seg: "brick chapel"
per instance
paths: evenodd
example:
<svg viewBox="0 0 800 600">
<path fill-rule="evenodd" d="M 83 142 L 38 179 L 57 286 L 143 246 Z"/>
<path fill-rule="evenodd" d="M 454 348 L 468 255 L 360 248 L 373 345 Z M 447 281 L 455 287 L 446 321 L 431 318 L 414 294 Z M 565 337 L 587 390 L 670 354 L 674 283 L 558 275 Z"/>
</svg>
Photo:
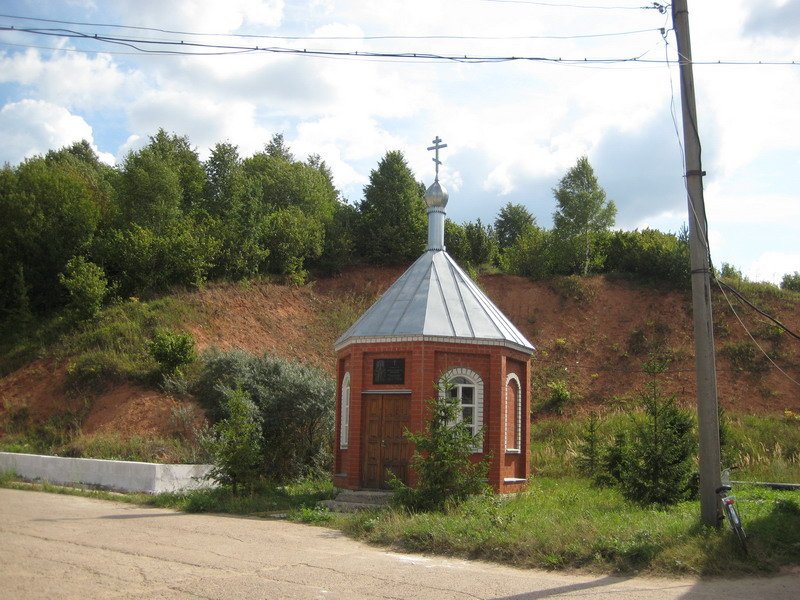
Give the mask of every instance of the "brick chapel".
<svg viewBox="0 0 800 600">
<path fill-rule="evenodd" d="M 429 150 L 435 150 L 436 178 L 424 194 L 428 215 L 428 243 L 426 252 L 336 341 L 337 379 L 334 486 L 353 490 L 386 488 L 389 471 L 412 486 L 415 478 L 408 465 L 414 449 L 404 436 L 403 430 L 421 431 L 425 424 L 427 404 L 441 381 L 449 381 L 448 393 L 460 401 L 462 419 L 477 433 L 482 431 L 482 447 L 475 447 L 475 460 L 490 456 L 489 483 L 497 493 L 521 491 L 530 475 L 529 447 L 530 431 L 530 357 L 535 348 L 501 312 L 446 252 L 444 241 L 445 209 L 449 196 L 439 182 L 439 149 L 446 147 L 437 136 Z"/>
</svg>

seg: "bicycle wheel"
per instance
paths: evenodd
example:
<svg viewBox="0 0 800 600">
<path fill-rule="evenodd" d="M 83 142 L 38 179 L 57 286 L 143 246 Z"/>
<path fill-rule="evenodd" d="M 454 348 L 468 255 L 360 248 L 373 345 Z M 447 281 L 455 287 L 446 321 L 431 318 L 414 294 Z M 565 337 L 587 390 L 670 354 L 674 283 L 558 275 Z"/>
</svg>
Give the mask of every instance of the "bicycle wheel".
<svg viewBox="0 0 800 600">
<path fill-rule="evenodd" d="M 736 536 L 745 554 L 748 552 L 747 545 L 746 534 L 744 530 L 737 510 L 734 504 L 727 504 L 725 506 L 728 518 L 732 531 Z"/>
</svg>

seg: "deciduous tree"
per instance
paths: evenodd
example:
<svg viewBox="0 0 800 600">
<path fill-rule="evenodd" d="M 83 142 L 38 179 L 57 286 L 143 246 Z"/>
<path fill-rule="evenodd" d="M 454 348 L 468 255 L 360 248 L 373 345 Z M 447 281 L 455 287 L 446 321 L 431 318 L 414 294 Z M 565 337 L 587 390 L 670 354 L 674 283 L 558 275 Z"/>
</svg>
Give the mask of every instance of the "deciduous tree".
<svg viewBox="0 0 800 600">
<path fill-rule="evenodd" d="M 489 263 L 493 263 L 497 256 L 498 252 L 498 248 L 496 238 L 492 227 L 489 225 L 484 226 L 479 218 L 476 222 L 465 223 L 464 227 L 467 240 L 470 249 L 469 262 L 476 267 Z"/>
<path fill-rule="evenodd" d="M 501 250 L 511 247 L 519 236 L 529 228 L 535 225 L 535 219 L 524 205 L 516 203 L 508 202 L 505 206 L 501 208 L 494 223 L 494 229 L 498 244 Z"/>
<path fill-rule="evenodd" d="M 557 269 L 566 273 L 579 273 L 587 275 L 592 265 L 603 262 L 597 251 L 596 242 L 599 233 L 605 231 L 614 225 L 617 210 L 613 201 L 606 198 L 606 193 L 600 186 L 587 157 L 583 155 L 560 181 L 558 187 L 553 190 L 558 206 L 553 216 L 554 222 L 553 234 L 556 242 L 557 254 Z"/>
<path fill-rule="evenodd" d="M 362 256 L 372 263 L 383 264 L 393 264 L 405 262 L 415 259 L 424 251 L 426 239 L 426 211 L 420 188 L 400 151 L 390 151 L 382 158 L 377 168 L 371 172 L 369 184 L 364 188 L 364 198 L 358 207 L 360 215 L 360 233 L 358 244 Z"/>
</svg>

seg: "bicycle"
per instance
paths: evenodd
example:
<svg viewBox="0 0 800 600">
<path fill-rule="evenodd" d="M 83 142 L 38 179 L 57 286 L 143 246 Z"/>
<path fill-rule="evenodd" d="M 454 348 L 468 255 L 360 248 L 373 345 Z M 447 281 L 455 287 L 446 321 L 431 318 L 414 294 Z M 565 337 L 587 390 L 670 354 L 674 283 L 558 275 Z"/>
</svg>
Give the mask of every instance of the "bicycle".
<svg viewBox="0 0 800 600">
<path fill-rule="evenodd" d="M 736 504 L 736 498 L 732 495 L 728 495 L 732 488 L 730 480 L 730 473 L 727 468 L 722 472 L 721 481 L 721 486 L 715 490 L 720 497 L 725 515 L 733 532 L 739 541 L 744 553 L 747 554 L 747 539 Z"/>
</svg>

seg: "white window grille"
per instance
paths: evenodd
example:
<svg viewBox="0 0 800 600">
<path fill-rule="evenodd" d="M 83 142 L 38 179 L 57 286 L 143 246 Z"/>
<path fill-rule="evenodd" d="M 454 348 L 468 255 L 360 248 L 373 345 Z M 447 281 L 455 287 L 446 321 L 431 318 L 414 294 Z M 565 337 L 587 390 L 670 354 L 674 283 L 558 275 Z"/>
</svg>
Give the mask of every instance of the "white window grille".
<svg viewBox="0 0 800 600">
<path fill-rule="evenodd" d="M 350 405 L 350 375 L 348 371 L 343 377 L 341 397 L 340 428 L 340 434 L 339 449 L 348 449 L 349 429 Z"/>
<path fill-rule="evenodd" d="M 475 372 L 466 368 L 454 368 L 445 373 L 439 382 L 443 384 L 440 394 L 447 394 L 452 398 L 458 399 L 460 407 L 459 420 L 468 424 L 473 435 L 477 435 L 482 432 L 483 424 L 483 405 L 484 385 L 480 376 Z M 473 452 L 483 452 L 482 443 L 473 448 Z"/>
</svg>

